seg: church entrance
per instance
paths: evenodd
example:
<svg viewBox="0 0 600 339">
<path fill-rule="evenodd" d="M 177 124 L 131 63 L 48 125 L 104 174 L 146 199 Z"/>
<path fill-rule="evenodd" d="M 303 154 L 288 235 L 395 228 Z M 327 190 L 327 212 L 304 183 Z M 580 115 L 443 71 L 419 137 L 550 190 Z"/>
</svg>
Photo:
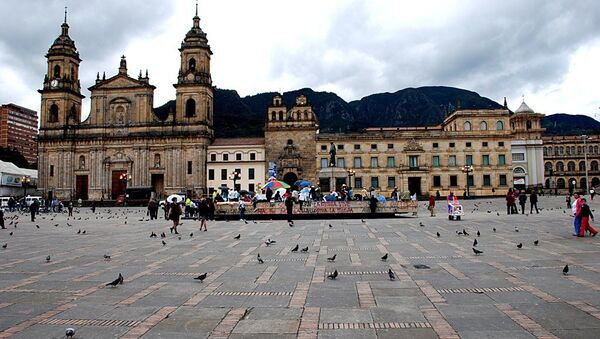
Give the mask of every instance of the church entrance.
<svg viewBox="0 0 600 339">
<path fill-rule="evenodd" d="M 77 175 L 76 178 L 76 197 L 77 199 L 81 198 L 83 200 L 88 200 L 88 176 L 86 175 Z"/>
<path fill-rule="evenodd" d="M 293 187 L 296 181 L 298 181 L 298 179 L 297 175 L 293 172 L 289 172 L 285 174 L 283 178 L 283 181 L 292 187 Z"/>
<path fill-rule="evenodd" d="M 126 181 L 121 179 L 121 175 L 123 175 L 127 173 L 126 171 L 122 170 L 118 171 L 112 171 L 112 176 L 111 197 L 112 199 L 116 199 L 119 195 L 124 195 L 125 193 L 126 185 Z"/>
<path fill-rule="evenodd" d="M 151 176 L 151 180 L 152 190 L 155 194 L 157 198 L 161 199 L 163 194 L 164 188 L 164 174 L 160 173 L 162 174 L 152 174 Z"/>
<path fill-rule="evenodd" d="M 408 180 L 408 188 L 411 195 L 417 192 L 417 196 L 418 196 L 422 195 L 421 188 L 421 178 L 419 177 L 409 177 Z"/>
</svg>

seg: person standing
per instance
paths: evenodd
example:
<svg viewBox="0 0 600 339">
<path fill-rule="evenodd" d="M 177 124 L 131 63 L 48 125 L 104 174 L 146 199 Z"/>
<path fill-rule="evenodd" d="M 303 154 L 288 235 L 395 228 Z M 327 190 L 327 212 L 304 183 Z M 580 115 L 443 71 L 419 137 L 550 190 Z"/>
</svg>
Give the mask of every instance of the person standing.
<svg viewBox="0 0 600 339">
<path fill-rule="evenodd" d="M 566 205 L 567 203 L 567 208 L 570 209 L 572 208 L 571 203 L 571 195 L 569 194 L 567 194 L 565 199 Z"/>
<path fill-rule="evenodd" d="M 520 206 L 521 206 L 522 214 L 525 214 L 525 207 L 527 199 L 527 196 L 524 190 L 521 190 L 521 191 L 518 197 Z M 517 213 L 518 215 L 518 210 Z"/>
<path fill-rule="evenodd" d="M 292 225 L 293 227 L 293 221 L 292 217 L 293 213 L 293 205 L 294 203 L 292 198 L 291 195 L 287 195 L 285 199 L 285 204 L 287 215 L 287 220 L 291 228 Z"/>
<path fill-rule="evenodd" d="M 153 198 L 151 198 L 148 203 L 148 212 L 151 220 L 157 219 L 158 204 L 156 200 Z"/>
<path fill-rule="evenodd" d="M 238 208 L 240 217 L 240 221 L 246 221 L 245 218 L 245 214 L 246 208 L 245 203 L 243 199 L 240 199 L 239 201 Z"/>
<path fill-rule="evenodd" d="M 590 232 L 592 236 L 596 236 L 597 232 L 597 230 L 592 227 L 589 222 L 590 217 L 594 221 L 594 217 L 587 203 L 586 199 L 582 198 L 581 200 L 582 202 L 579 215 L 580 215 L 581 219 L 581 224 L 580 231 L 578 235 L 578 237 L 582 237 L 586 234 L 585 233 L 586 230 Z"/>
<path fill-rule="evenodd" d="M 39 208 L 39 203 L 37 199 L 34 199 L 34 200 L 30 205 L 29 207 L 31 215 L 31 221 L 34 222 L 35 220 L 35 216 Z"/>
<path fill-rule="evenodd" d="M 400 200 L 398 198 L 398 188 L 396 187 L 395 186 L 392 192 L 390 197 L 392 201 L 396 201 Z"/>
<path fill-rule="evenodd" d="M 530 202 L 530 214 L 532 214 L 533 209 L 535 206 L 536 214 L 539 214 L 538 207 L 537 208 L 538 197 L 535 191 L 532 191 L 529 198 Z"/>
<path fill-rule="evenodd" d="M 96 202 L 94 201 L 92 201 L 91 208 L 92 213 L 95 213 L 96 207 Z"/>
<path fill-rule="evenodd" d="M 509 188 L 505 198 L 506 202 L 507 210 L 507 215 L 513 214 L 514 197 L 512 188 Z"/>
<path fill-rule="evenodd" d="M 207 231 L 207 224 L 209 217 L 210 213 L 210 209 L 209 204 L 206 198 L 202 198 L 202 199 L 199 204 L 198 208 L 199 212 L 200 224 L 200 232 L 204 226 L 204 231 Z"/>
<path fill-rule="evenodd" d="M 67 205 L 68 211 L 68 216 L 71 217 L 73 216 L 73 202 L 71 199 L 68 203 L 68 207 Z"/>
<path fill-rule="evenodd" d="M 5 225 L 4 216 L 4 209 L 2 208 L 0 208 L 0 225 L 1 229 L 6 229 Z"/>
<path fill-rule="evenodd" d="M 270 202 L 273 196 L 273 191 L 270 186 L 267 186 L 265 196 L 266 194 L 266 198 L 267 202 Z"/>
<path fill-rule="evenodd" d="M 371 215 L 375 215 L 377 207 L 377 198 L 373 195 L 371 195 L 369 199 L 369 204 Z"/>
<path fill-rule="evenodd" d="M 428 209 L 431 213 L 431 217 L 435 217 L 435 202 L 436 200 L 434 195 L 432 194 L 430 194 L 429 198 L 429 202 Z"/>
<path fill-rule="evenodd" d="M 177 227 L 179 224 L 180 217 L 182 213 L 182 208 L 180 204 L 178 204 L 177 199 L 178 198 L 174 197 L 172 202 L 169 207 L 169 214 L 168 212 L 169 218 L 173 221 L 173 225 L 170 229 L 171 233 L 179 234 L 177 230 Z"/>
<path fill-rule="evenodd" d="M 582 203 L 582 200 L 577 193 L 574 193 L 573 196 L 574 200 L 571 206 L 572 211 L 574 218 L 574 225 L 573 223 L 574 230 L 574 234 L 572 234 L 576 236 L 579 235 L 581 226 L 581 220 L 580 211 Z"/>
<path fill-rule="evenodd" d="M 593 200 L 595 195 L 595 191 L 592 187 L 592 189 L 590 189 L 590 195 L 592 202 Z"/>
<path fill-rule="evenodd" d="M 7 204 L 9 208 L 10 213 L 11 212 L 14 212 L 15 208 L 15 200 L 12 198 L 14 197 L 10 197 Z"/>
<path fill-rule="evenodd" d="M 214 220 L 215 210 L 216 209 L 215 205 L 215 201 L 212 199 L 208 198 L 207 201 L 209 208 L 209 220 Z"/>
</svg>

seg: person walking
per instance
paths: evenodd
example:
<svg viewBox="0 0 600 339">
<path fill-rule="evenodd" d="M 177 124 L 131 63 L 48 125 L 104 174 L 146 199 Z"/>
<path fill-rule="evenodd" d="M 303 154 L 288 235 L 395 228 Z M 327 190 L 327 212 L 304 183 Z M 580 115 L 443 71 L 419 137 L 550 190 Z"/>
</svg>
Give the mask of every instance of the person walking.
<svg viewBox="0 0 600 339">
<path fill-rule="evenodd" d="M 509 188 L 505 198 L 506 202 L 507 210 L 507 215 L 513 214 L 513 206 L 515 202 L 514 200 L 514 196 L 512 188 Z"/>
<path fill-rule="evenodd" d="M 582 200 L 577 193 L 574 193 L 573 196 L 574 200 L 572 204 L 571 205 L 572 212 L 574 217 L 574 224 L 573 222 L 574 231 L 573 235 L 577 236 L 580 232 L 581 224 L 581 220 L 580 211 L 582 203 Z"/>
<path fill-rule="evenodd" d="M 68 216 L 71 217 L 73 216 L 73 202 L 71 199 L 68 203 L 67 207 L 68 209 Z"/>
<path fill-rule="evenodd" d="M 391 194 L 390 198 L 392 201 L 396 201 L 400 200 L 398 198 L 398 188 L 396 187 L 395 186 Z"/>
<path fill-rule="evenodd" d="M 372 216 L 375 215 L 377 207 L 377 198 L 373 195 L 371 195 L 369 199 L 369 203 L 370 211 Z"/>
<path fill-rule="evenodd" d="M 435 209 L 435 202 L 436 200 L 434 195 L 432 194 L 431 193 L 429 197 L 429 201 L 428 210 L 430 211 L 431 215 L 431 217 L 435 217 L 436 216 Z"/>
<path fill-rule="evenodd" d="M 210 214 L 210 207 L 207 199 L 203 197 L 199 204 L 198 208 L 200 221 L 200 232 L 204 226 L 204 231 L 207 231 L 207 224 Z"/>
<path fill-rule="evenodd" d="M 238 208 L 240 217 L 240 221 L 246 221 L 245 218 L 245 214 L 246 208 L 245 203 L 243 199 L 240 199 L 239 201 Z"/>
<path fill-rule="evenodd" d="M 177 199 L 178 198 L 174 197 L 172 202 L 169 207 L 169 214 L 168 212 L 169 218 L 173 221 L 173 225 L 170 229 L 171 233 L 179 234 L 177 230 L 177 227 L 179 224 L 180 217 L 183 213 L 181 205 L 177 203 Z"/>
<path fill-rule="evenodd" d="M 595 191 L 592 187 L 592 189 L 590 189 L 590 195 L 592 202 L 593 200 L 595 195 Z"/>
<path fill-rule="evenodd" d="M 530 202 L 530 214 L 532 214 L 533 209 L 535 206 L 536 214 L 539 214 L 539 211 L 537 206 L 538 198 L 538 197 L 535 191 L 532 191 L 529 198 Z"/>
<path fill-rule="evenodd" d="M 572 208 L 571 203 L 571 195 L 569 194 L 567 194 L 565 199 L 566 205 L 567 203 L 567 208 L 570 209 Z"/>
<path fill-rule="evenodd" d="M 207 202 L 209 207 L 209 220 L 214 220 L 215 210 L 216 209 L 215 202 L 213 199 L 207 198 Z"/>
<path fill-rule="evenodd" d="M 524 190 L 521 190 L 521 191 L 518 197 L 519 203 L 521 207 L 522 213 L 523 214 L 525 214 L 525 207 L 527 199 L 527 196 Z M 518 215 L 518 210 L 517 213 Z"/>
<path fill-rule="evenodd" d="M 157 219 L 158 206 L 158 202 L 153 198 L 151 198 L 148 203 L 148 212 L 151 220 Z"/>
<path fill-rule="evenodd" d="M 4 209 L 2 208 L 0 208 L 0 228 L 2 229 L 6 229 L 5 225 L 4 214 Z"/>
<path fill-rule="evenodd" d="M 580 231 L 577 237 L 583 237 L 586 230 L 590 232 L 592 236 L 596 236 L 597 230 L 590 225 L 589 221 L 590 217 L 594 221 L 594 217 L 587 203 L 586 199 L 582 198 L 581 200 L 582 202 L 579 214 L 581 218 L 581 224 Z"/>
<path fill-rule="evenodd" d="M 285 199 L 284 203 L 286 208 L 287 216 L 287 220 L 289 224 L 290 227 L 294 226 L 293 225 L 293 221 L 292 217 L 293 213 L 293 208 L 294 202 L 290 194 L 288 194 Z"/>
<path fill-rule="evenodd" d="M 91 209 L 92 213 L 95 213 L 96 207 L 96 202 L 94 201 L 92 201 L 91 205 Z"/>
<path fill-rule="evenodd" d="M 37 199 L 34 199 L 34 200 L 30 205 L 29 207 L 31 215 L 31 221 L 34 222 L 35 220 L 35 216 L 39 208 L 39 203 Z"/>
</svg>

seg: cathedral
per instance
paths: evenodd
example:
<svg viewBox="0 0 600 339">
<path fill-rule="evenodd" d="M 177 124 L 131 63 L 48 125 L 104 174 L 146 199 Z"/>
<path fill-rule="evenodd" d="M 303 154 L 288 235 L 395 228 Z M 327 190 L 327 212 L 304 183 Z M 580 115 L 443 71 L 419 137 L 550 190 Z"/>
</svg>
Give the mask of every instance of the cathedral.
<svg viewBox="0 0 600 339">
<path fill-rule="evenodd" d="M 200 20 L 196 9 L 193 25 L 184 38 L 179 49 L 181 61 L 176 83 L 176 109 L 170 112 L 166 119 L 159 119 L 153 112 L 153 96 L 155 87 L 151 83 L 147 71 L 136 78 L 129 75 L 125 56 L 121 57 L 116 74 L 107 76 L 98 74 L 94 85 L 89 88 L 91 95 L 91 111 L 86 120 L 81 120 L 82 98 L 79 74 L 80 56 L 74 42 L 70 37 L 66 14 L 61 33 L 47 52 L 47 71 L 41 91 L 40 129 L 38 138 L 39 170 L 39 188 L 48 198 L 57 197 L 62 199 L 79 198 L 86 200 L 111 200 L 124 193 L 126 188 L 135 188 L 160 195 L 165 193 L 182 192 L 201 194 L 206 192 L 206 161 L 207 147 L 213 138 L 213 91 L 210 68 L 212 52 L 206 35 L 200 27 Z"/>
</svg>

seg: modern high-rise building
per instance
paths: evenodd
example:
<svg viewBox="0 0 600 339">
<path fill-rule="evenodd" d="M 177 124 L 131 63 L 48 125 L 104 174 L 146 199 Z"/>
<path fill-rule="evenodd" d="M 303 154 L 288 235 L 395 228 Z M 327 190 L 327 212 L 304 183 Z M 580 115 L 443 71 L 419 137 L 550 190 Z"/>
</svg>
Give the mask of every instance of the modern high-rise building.
<svg viewBox="0 0 600 339">
<path fill-rule="evenodd" d="M 38 128 L 38 117 L 37 112 L 11 103 L 0 106 L 0 147 L 17 149 L 25 158 L 30 164 L 37 163 L 37 144 L 36 140 Z"/>
</svg>

